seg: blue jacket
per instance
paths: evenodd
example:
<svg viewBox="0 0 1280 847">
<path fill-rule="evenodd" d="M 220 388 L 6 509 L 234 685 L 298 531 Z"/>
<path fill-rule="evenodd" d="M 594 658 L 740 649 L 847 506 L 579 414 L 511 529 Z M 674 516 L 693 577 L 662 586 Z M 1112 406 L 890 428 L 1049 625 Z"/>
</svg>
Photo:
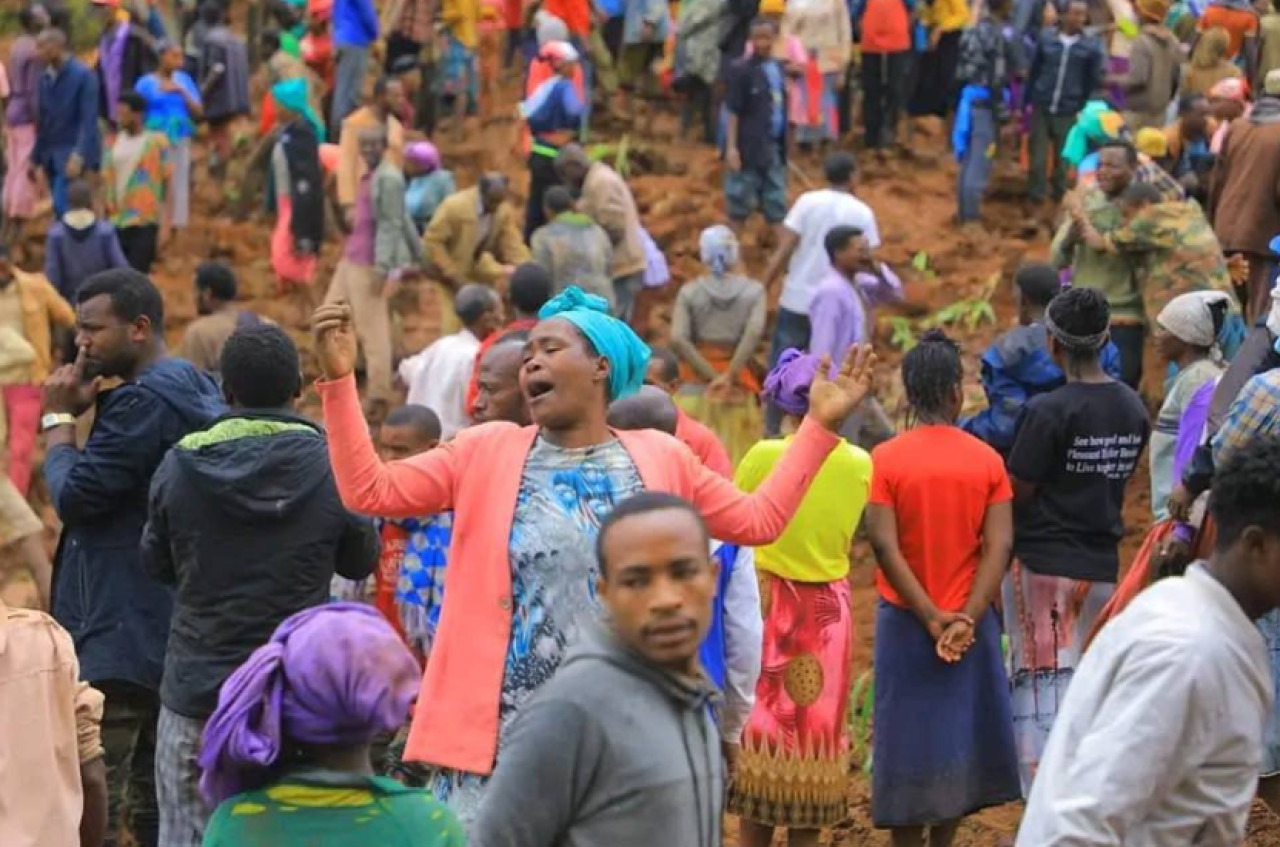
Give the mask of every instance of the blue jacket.
<svg viewBox="0 0 1280 847">
<path fill-rule="evenodd" d="M 1031 398 L 1053 390 L 1065 384 L 1065 375 L 1051 357 L 1044 327 L 1038 323 L 1013 329 L 999 338 L 984 354 L 981 360 L 983 384 L 989 407 L 974 416 L 960 422 L 960 427 L 1006 456 L 1013 443 L 1016 423 L 1022 409 Z M 1114 343 L 1108 342 L 1101 359 L 1104 370 L 1113 378 L 1120 377 L 1120 355 Z"/>
<path fill-rule="evenodd" d="M 172 606 L 172 590 L 144 574 L 139 543 L 147 516 L 149 486 L 153 475 L 170 448 L 186 434 L 205 427 L 225 410 L 215 381 L 184 360 L 165 357 L 152 364 L 135 379 L 98 396 L 93 427 L 83 451 L 69 445 L 54 446 L 46 455 L 44 470 L 54 506 L 64 528 L 55 563 L 52 614 L 73 637 L 84 681 L 122 680 L 156 691 L 160 685 Z"/>
<path fill-rule="evenodd" d="M 709 678 L 719 690 L 725 690 L 727 671 L 725 624 L 725 597 L 737 559 L 739 546 L 722 542 L 713 555 L 719 563 L 719 571 L 716 594 L 713 603 L 711 623 L 702 643 L 699 654 L 701 663 Z"/>
<path fill-rule="evenodd" d="M 1076 115 L 1103 82 L 1105 57 L 1102 45 L 1095 37 L 1084 34 L 1069 48 L 1060 40 L 1058 28 L 1048 28 L 1041 33 L 1032 58 L 1026 86 L 1026 101 L 1045 114 L 1057 116 Z"/>
<path fill-rule="evenodd" d="M 98 83 L 94 73 L 76 58 L 68 57 L 55 75 L 48 69 L 41 74 L 39 85 L 39 102 L 43 104 L 58 104 L 56 108 L 41 108 L 38 113 L 36 141 L 31 160 L 47 168 L 61 171 L 72 153 L 79 153 L 86 170 L 96 170 L 100 167 L 102 148 L 98 124 Z"/>
<path fill-rule="evenodd" d="M 358 47 L 369 47 L 378 37 L 379 25 L 378 16 L 372 0 L 336 0 L 333 11 L 333 35 L 335 47 L 353 46 Z"/>
<path fill-rule="evenodd" d="M 63 221 L 56 222 L 50 229 L 46 239 L 45 276 L 68 302 L 75 303 L 77 290 L 88 277 L 103 270 L 128 267 L 128 262 L 122 251 L 115 228 L 109 221 L 96 218 L 91 226 L 80 229 L 70 227 Z"/>
</svg>

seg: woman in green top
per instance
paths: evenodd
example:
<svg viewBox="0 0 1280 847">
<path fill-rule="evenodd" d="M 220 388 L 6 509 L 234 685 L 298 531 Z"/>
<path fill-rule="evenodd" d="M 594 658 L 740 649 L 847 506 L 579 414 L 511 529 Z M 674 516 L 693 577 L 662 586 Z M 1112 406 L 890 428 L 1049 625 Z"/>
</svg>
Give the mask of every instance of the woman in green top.
<svg viewBox="0 0 1280 847">
<path fill-rule="evenodd" d="M 217 708 L 206 727 L 200 764 L 203 771 L 201 790 L 207 803 L 218 807 L 205 833 L 204 847 L 285 847 L 320 844 L 330 847 L 463 847 L 467 839 L 452 813 L 425 793 L 372 774 L 369 744 L 376 735 L 398 728 L 406 721 L 420 674 L 412 655 L 377 611 L 359 604 L 338 603 L 306 610 L 285 620 L 267 644 L 256 651 L 224 684 Z"/>
</svg>

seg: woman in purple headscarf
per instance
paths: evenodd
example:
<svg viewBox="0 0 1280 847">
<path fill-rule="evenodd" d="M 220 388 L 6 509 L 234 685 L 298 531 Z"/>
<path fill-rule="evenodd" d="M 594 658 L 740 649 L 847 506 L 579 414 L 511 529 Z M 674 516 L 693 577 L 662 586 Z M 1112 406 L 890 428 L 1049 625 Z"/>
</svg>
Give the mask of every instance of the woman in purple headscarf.
<svg viewBox="0 0 1280 847">
<path fill-rule="evenodd" d="M 428 794 L 372 774 L 369 743 L 378 735 L 404 725 L 418 688 L 419 666 L 394 631 L 374 608 L 358 604 L 338 603 L 306 610 L 283 621 L 268 643 L 256 651 L 223 685 L 217 708 L 206 727 L 199 763 L 202 769 L 201 792 L 215 812 L 205 833 L 204 847 L 287 847 L 322 843 L 330 847 L 463 847 L 466 838 L 452 813 Z"/>
<path fill-rule="evenodd" d="M 776 826 L 789 829 L 789 844 L 817 844 L 819 831 L 845 818 L 849 744 L 846 727 L 853 634 L 848 576 L 850 547 L 870 489 L 872 465 L 868 453 L 843 441 L 826 458 L 790 524 L 776 541 L 755 551 L 765 621 L 761 671 L 754 705 L 742 738 L 736 774 L 729 797 L 729 808 L 741 818 L 740 844 L 744 847 L 768 847 Z M 784 411 L 783 438 L 760 441 L 748 451 L 737 468 L 735 484 L 748 493 L 758 487 L 777 464 L 809 406 L 809 386 L 819 365 L 829 372 L 829 362 L 791 348 L 783 352 L 764 382 L 763 397 Z"/>
<path fill-rule="evenodd" d="M 429 141 L 416 141 L 405 145 L 405 171 L 409 181 L 406 193 L 406 205 L 420 233 L 424 232 L 438 206 L 449 196 L 457 191 L 455 180 L 451 172 L 441 167 L 441 160 L 437 148 Z"/>
</svg>

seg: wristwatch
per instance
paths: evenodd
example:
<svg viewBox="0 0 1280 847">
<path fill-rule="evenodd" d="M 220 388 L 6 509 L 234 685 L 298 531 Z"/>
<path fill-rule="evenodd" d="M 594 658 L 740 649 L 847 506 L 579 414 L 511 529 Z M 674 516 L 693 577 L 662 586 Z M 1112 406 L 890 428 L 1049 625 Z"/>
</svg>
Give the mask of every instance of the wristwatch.
<svg viewBox="0 0 1280 847">
<path fill-rule="evenodd" d="M 66 425 L 76 425 L 76 417 L 68 413 L 47 413 L 41 419 L 41 431 L 46 432 L 56 427 Z"/>
</svg>

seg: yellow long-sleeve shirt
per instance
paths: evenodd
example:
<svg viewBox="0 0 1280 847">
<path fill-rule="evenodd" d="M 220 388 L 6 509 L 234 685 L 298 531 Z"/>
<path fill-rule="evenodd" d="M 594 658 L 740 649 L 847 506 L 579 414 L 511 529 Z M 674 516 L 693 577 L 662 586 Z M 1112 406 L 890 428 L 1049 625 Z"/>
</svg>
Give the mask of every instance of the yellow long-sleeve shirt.
<svg viewBox="0 0 1280 847">
<path fill-rule="evenodd" d="M 966 0 L 934 0 L 934 2 L 924 5 L 921 15 L 922 22 L 932 30 L 946 32 L 962 30 L 968 25 L 970 10 Z"/>
</svg>

